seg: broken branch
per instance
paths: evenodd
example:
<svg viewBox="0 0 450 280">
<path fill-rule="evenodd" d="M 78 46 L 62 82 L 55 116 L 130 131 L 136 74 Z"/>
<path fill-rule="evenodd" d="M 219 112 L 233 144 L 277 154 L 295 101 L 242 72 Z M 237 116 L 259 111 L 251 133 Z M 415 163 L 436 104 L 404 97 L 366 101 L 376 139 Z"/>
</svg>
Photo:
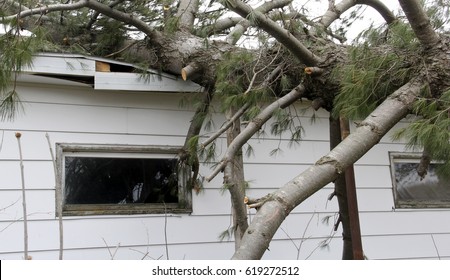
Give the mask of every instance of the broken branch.
<svg viewBox="0 0 450 280">
<path fill-rule="evenodd" d="M 183 80 L 185 81 L 189 78 L 190 78 L 197 73 L 199 73 L 200 72 L 202 68 L 198 63 L 194 62 L 193 62 L 181 69 L 181 75 Z"/>
<path fill-rule="evenodd" d="M 252 137 L 255 132 L 259 130 L 264 123 L 271 118 L 276 109 L 285 108 L 293 103 L 300 98 L 305 90 L 304 86 L 300 84 L 284 96 L 276 100 L 270 104 L 255 117 L 230 144 L 224 156 L 220 162 L 212 172 L 206 179 L 209 183 L 215 176 L 225 168 L 227 162 L 231 160 L 239 149 Z"/>
</svg>

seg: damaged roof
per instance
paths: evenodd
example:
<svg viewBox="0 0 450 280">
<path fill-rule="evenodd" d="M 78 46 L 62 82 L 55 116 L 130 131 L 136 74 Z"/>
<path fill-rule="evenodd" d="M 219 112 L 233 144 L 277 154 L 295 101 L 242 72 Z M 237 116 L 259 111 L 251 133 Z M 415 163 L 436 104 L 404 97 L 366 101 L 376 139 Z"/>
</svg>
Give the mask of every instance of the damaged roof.
<svg viewBox="0 0 450 280">
<path fill-rule="evenodd" d="M 25 82 L 67 84 L 83 84 L 99 90 L 143 91 L 154 92 L 181 92 L 185 93 L 194 92 L 199 92 L 203 90 L 201 86 L 191 81 L 185 81 L 180 77 L 150 69 L 144 69 L 132 64 L 108 59 L 77 54 L 47 53 L 37 53 L 33 59 L 32 66 L 22 69 L 21 74 L 21 80 Z"/>
</svg>

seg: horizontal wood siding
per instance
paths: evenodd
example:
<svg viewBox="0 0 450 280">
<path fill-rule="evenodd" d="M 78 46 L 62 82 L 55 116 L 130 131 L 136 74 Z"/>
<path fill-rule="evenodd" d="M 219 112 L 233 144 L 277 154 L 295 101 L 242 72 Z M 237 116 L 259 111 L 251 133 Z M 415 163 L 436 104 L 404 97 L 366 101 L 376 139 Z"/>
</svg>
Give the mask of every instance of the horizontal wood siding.
<svg viewBox="0 0 450 280">
<path fill-rule="evenodd" d="M 55 213 L 55 177 L 46 136 L 47 132 L 54 150 L 56 143 L 151 145 L 182 145 L 194 108 L 180 106 L 180 100 L 193 100 L 195 94 L 168 94 L 141 92 L 121 92 L 101 91 L 83 87 L 55 86 L 24 83 L 17 87 L 25 110 L 14 122 L 0 122 L 0 259 L 20 259 L 23 255 L 23 226 L 19 154 L 15 132 L 21 132 L 27 199 L 30 255 L 35 259 L 56 259 L 58 255 L 58 223 Z M 64 217 L 64 255 L 66 259 L 109 259 L 115 251 L 114 259 L 229 259 L 234 249 L 233 239 L 220 241 L 219 235 L 229 229 L 231 208 L 229 194 L 221 188 L 223 179 L 219 175 L 198 194 L 193 194 L 193 214 L 167 215 L 124 215 Z M 404 151 L 404 143 L 392 143 L 387 135 L 377 146 L 355 164 L 356 181 L 364 252 L 369 259 L 417 259 L 450 258 L 450 226 L 446 222 L 450 217 L 450 212 L 445 209 L 421 210 L 394 210 L 388 151 Z M 315 121 L 311 122 L 312 111 L 308 110 L 296 120 L 306 130 L 301 143 L 290 146 L 288 133 L 280 137 L 270 135 L 270 123 L 265 126 L 267 134 L 248 142 L 255 154 L 245 158 L 246 178 L 249 182 L 248 196 L 257 198 L 275 190 L 313 164 L 328 151 L 328 113 L 317 111 Z M 342 252 L 341 229 L 333 231 L 338 209 L 336 199 L 328 200 L 334 185 L 329 184 L 297 207 L 281 226 L 264 257 L 268 259 L 340 259 Z M 216 128 L 222 125 L 224 118 L 219 112 L 211 117 Z M 217 161 L 224 154 L 224 141 L 221 137 L 217 151 Z M 211 165 L 203 164 L 199 173 L 205 177 L 211 171 Z M 249 220 L 253 218 L 255 210 L 249 209 Z M 282 151 L 272 156 L 271 151 L 278 148 Z M 202 140 L 212 133 L 204 130 Z M 298 103 L 298 107 L 307 108 L 307 104 Z"/>
</svg>

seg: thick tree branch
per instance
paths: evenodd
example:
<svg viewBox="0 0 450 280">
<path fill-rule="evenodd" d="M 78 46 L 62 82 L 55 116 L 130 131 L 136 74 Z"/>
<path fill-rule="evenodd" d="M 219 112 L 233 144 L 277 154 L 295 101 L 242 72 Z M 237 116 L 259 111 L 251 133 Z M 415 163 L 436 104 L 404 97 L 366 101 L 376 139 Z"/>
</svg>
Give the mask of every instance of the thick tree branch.
<svg viewBox="0 0 450 280">
<path fill-rule="evenodd" d="M 239 0 L 227 0 L 224 5 L 233 11 L 245 18 L 252 17 L 253 24 L 261 28 L 275 38 L 288 49 L 298 58 L 304 63 L 308 66 L 314 66 L 319 63 L 320 59 L 307 48 L 296 38 L 288 31 L 280 26 L 266 15 L 257 10 L 254 9 L 248 5 Z"/>
<path fill-rule="evenodd" d="M 198 10 L 199 2 L 198 0 L 181 0 L 176 15 L 177 18 L 178 16 L 178 28 L 181 30 L 189 31 L 192 27 L 194 23 L 196 17 L 195 15 Z"/>
<path fill-rule="evenodd" d="M 429 48 L 433 47 L 439 40 L 439 37 L 433 28 L 428 17 L 425 12 L 420 1 L 418 0 L 398 0 L 415 34 L 424 48 Z"/>
<path fill-rule="evenodd" d="M 245 232 L 248 227 L 247 210 L 244 200 L 245 196 L 245 189 L 244 166 L 241 148 L 239 151 L 233 159 L 234 160 L 228 162 L 224 170 L 224 183 L 230 193 L 233 210 L 233 215 L 235 235 L 235 248 L 237 249 L 240 245 L 240 241 Z M 227 144 L 232 143 L 236 137 L 240 134 L 241 130 L 239 117 L 233 121 L 232 126 L 227 132 Z M 231 109 L 227 112 L 228 118 L 232 117 L 235 113 L 233 109 Z"/>
<path fill-rule="evenodd" d="M 207 181 L 211 181 L 216 175 L 224 169 L 228 162 L 232 160 L 236 153 L 261 127 L 265 122 L 271 118 L 276 109 L 285 108 L 293 103 L 301 97 L 305 89 L 303 85 L 299 85 L 287 94 L 269 105 L 256 116 L 238 136 L 229 144 L 224 156 L 221 161 L 212 172 L 211 175 L 206 178 Z"/>
<path fill-rule="evenodd" d="M 251 26 L 251 22 L 249 20 L 245 19 L 241 19 L 227 36 L 226 41 L 227 42 L 234 45 L 241 37 L 247 29 Z M 293 1 L 291 0 L 279 0 L 277 1 L 272 1 L 266 2 L 255 9 L 255 11 L 258 11 L 264 14 L 272 10 L 277 8 L 281 8 L 291 3 Z"/>
<path fill-rule="evenodd" d="M 239 16 L 235 16 L 237 17 L 228 17 L 217 20 L 214 24 L 214 25 L 209 26 L 208 36 L 209 35 L 213 35 L 213 34 L 222 32 L 228 29 L 233 27 L 240 22 L 243 18 Z"/>
<path fill-rule="evenodd" d="M 59 11 L 77 10 L 88 6 L 89 1 L 87 0 L 82 0 L 75 3 L 69 4 L 58 4 L 36 7 L 38 8 L 29 9 L 25 9 L 19 13 L 15 15 L 9 16 L 2 18 L 4 21 L 8 21 L 12 20 L 16 18 L 22 18 L 34 15 L 44 15 L 50 12 Z"/>
<path fill-rule="evenodd" d="M 111 8 L 109 6 L 93 0 L 81 0 L 75 3 L 67 4 L 58 4 L 43 6 L 36 8 L 25 10 L 15 15 L 5 17 L 2 19 L 8 21 L 18 17 L 21 18 L 30 16 L 35 15 L 42 15 L 46 14 L 50 12 L 75 10 L 87 7 L 90 8 L 107 16 L 133 26 L 144 33 L 149 36 L 154 36 L 159 34 L 159 33 L 137 17 Z"/>
<path fill-rule="evenodd" d="M 101 13 L 97 11 L 92 15 L 91 19 L 86 26 L 86 29 L 90 30 L 91 29 L 93 24 L 97 21 L 97 19 L 100 14 Z M 126 0 L 117 0 L 107 5 L 112 8 L 117 5 L 125 1 Z"/>
<path fill-rule="evenodd" d="M 239 17 L 229 17 L 221 19 L 215 22 L 215 23 L 209 34 L 220 32 L 235 26 L 239 30 L 232 30 L 227 38 L 231 36 L 231 33 L 240 33 L 237 31 L 242 31 L 242 34 L 251 25 L 250 21 L 244 18 L 237 16 Z M 266 2 L 255 9 L 265 14 L 275 9 L 284 7 L 292 2 L 292 0 L 284 0 L 282 1 L 274 1 Z M 237 25 L 242 25 L 242 27 L 237 27 Z M 226 41 L 228 42 L 228 38 Z"/>
<path fill-rule="evenodd" d="M 235 253 L 232 259 L 260 259 L 264 253 L 278 228 L 290 212 L 302 202 L 324 186 L 333 181 L 349 166 L 355 162 L 380 141 L 385 134 L 409 112 L 411 106 L 422 87 L 422 81 L 413 81 L 406 84 L 396 91 L 365 119 L 359 127 L 330 152 L 315 164 L 273 193 L 270 199 L 263 204 L 257 213 L 242 240 L 240 248 Z"/>
<path fill-rule="evenodd" d="M 203 149 L 223 134 L 226 130 L 232 126 L 234 122 L 240 118 L 246 111 L 250 106 L 249 103 L 246 103 L 232 116 L 223 124 L 219 130 L 218 130 L 213 134 L 206 140 L 200 144 L 200 148 Z"/>
<path fill-rule="evenodd" d="M 238 22 L 227 36 L 225 40 L 228 43 L 233 45 L 237 43 L 237 42 L 242 36 L 245 32 L 251 25 L 251 24 L 248 20 L 244 19 L 240 19 L 242 20 Z"/>
<path fill-rule="evenodd" d="M 385 20 L 389 24 L 396 20 L 394 15 L 381 1 L 377 0 L 343 0 L 336 5 L 332 5 L 322 17 L 321 16 L 320 22 L 324 27 L 328 27 L 336 20 L 345 12 L 349 9 L 358 4 L 367 5 L 375 9 Z"/>
<path fill-rule="evenodd" d="M 196 149 L 191 149 L 190 142 L 193 138 L 198 136 L 201 130 L 206 115 L 209 109 L 213 96 L 213 91 L 210 89 L 208 89 L 203 93 L 201 106 L 197 109 L 191 121 L 185 140 L 183 147 L 179 153 L 179 157 L 181 162 L 191 167 L 192 172 L 192 176 L 191 180 L 190 185 L 194 190 L 199 191 L 200 189 L 197 184 L 197 180 L 199 172 L 199 162 Z"/>
<path fill-rule="evenodd" d="M 246 111 L 250 106 L 250 104 L 246 103 L 232 116 L 229 119 L 217 132 L 212 135 L 206 140 L 200 144 L 200 147 L 203 148 L 210 144 L 212 142 L 225 132 L 226 130 L 232 126 L 234 122 L 240 118 Z M 283 69 L 283 65 L 278 65 L 267 77 L 259 87 L 269 87 L 270 83 L 272 82 L 279 76 Z M 246 92 L 247 92 L 251 89 L 249 88 L 248 88 Z"/>
<path fill-rule="evenodd" d="M 133 26 L 144 33 L 150 37 L 154 36 L 159 33 L 151 27 L 145 22 L 141 20 L 137 17 L 131 14 L 125 13 L 114 9 L 108 6 L 97 1 L 89 0 L 87 6 L 88 7 L 109 17 L 122 22 Z"/>
</svg>

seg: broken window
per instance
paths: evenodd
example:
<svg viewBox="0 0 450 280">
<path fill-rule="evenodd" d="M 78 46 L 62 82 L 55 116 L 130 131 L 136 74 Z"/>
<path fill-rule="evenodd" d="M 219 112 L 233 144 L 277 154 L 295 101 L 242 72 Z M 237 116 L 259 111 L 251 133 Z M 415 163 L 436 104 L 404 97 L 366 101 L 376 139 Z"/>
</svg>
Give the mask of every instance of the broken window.
<svg viewBox="0 0 450 280">
<path fill-rule="evenodd" d="M 391 166 L 391 170 L 395 202 L 396 207 L 401 208 L 417 208 L 450 207 L 450 181 L 444 179 L 436 173 L 436 168 L 439 163 L 433 162 L 429 165 L 426 175 L 422 178 L 418 174 L 417 170 L 420 160 L 421 154 L 409 153 L 390 153 Z"/>
<path fill-rule="evenodd" d="M 162 213 L 171 212 L 191 212 L 190 194 L 186 188 L 187 176 L 188 172 L 179 166 L 177 155 L 179 148 L 175 147 L 122 146 L 76 145 L 58 144 L 58 162 L 61 167 L 59 174 L 60 185 L 59 189 L 63 202 L 57 204 L 62 205 L 63 215 L 127 214 Z"/>
</svg>

